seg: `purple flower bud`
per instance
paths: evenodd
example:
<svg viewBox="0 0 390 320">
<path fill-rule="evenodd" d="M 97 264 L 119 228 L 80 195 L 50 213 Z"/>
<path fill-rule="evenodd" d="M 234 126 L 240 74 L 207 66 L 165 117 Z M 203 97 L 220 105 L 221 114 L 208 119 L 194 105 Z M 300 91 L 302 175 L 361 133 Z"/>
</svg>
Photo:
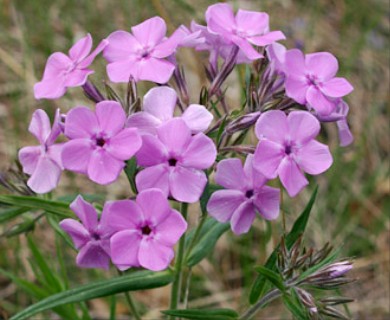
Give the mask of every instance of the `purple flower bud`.
<svg viewBox="0 0 390 320">
<path fill-rule="evenodd" d="M 334 264 L 329 267 L 327 271 L 331 272 L 330 273 L 330 277 L 333 278 L 339 277 L 344 275 L 346 273 L 353 268 L 352 263 L 348 261 L 342 261 L 344 262 L 339 262 Z"/>
</svg>

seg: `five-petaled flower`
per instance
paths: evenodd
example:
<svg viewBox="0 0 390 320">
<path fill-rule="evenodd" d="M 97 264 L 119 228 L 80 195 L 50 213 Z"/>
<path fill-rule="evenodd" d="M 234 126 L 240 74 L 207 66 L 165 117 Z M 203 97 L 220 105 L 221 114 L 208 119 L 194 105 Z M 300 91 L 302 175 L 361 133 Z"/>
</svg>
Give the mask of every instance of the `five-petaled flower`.
<svg viewBox="0 0 390 320">
<path fill-rule="evenodd" d="M 29 128 L 29 131 L 37 138 L 40 143 L 40 146 L 30 146 L 22 148 L 19 152 L 19 159 L 23 167 L 23 171 L 31 176 L 28 180 L 27 184 L 35 193 L 46 193 L 54 189 L 57 185 L 63 168 L 61 160 L 62 143 L 54 144 L 55 141 L 61 133 L 60 118 L 60 112 L 57 110 L 52 128 L 50 128 L 50 121 L 48 116 L 43 110 L 39 109 L 34 112 Z"/>
<path fill-rule="evenodd" d="M 318 114 L 325 115 L 329 115 L 335 110 L 337 102 L 337 98 L 341 98 L 353 91 L 352 85 L 344 78 L 335 77 L 338 70 L 338 63 L 336 58 L 331 54 L 327 52 L 319 52 L 305 55 L 298 49 L 287 50 L 285 57 L 285 66 L 286 80 L 285 85 L 286 91 L 286 95 L 303 105 L 307 105 L 309 109 L 314 109 Z"/>
<path fill-rule="evenodd" d="M 111 205 L 111 213 L 109 224 L 111 228 L 117 231 L 111 238 L 110 242 L 112 262 L 122 271 L 131 267 L 143 267 L 155 271 L 166 269 L 174 256 L 174 252 L 173 247 L 187 229 L 187 223 L 180 213 L 170 207 L 169 202 L 161 191 L 157 189 L 149 189 L 139 193 L 135 201 L 125 200 L 117 201 Z"/>
<path fill-rule="evenodd" d="M 320 124 L 318 120 L 308 112 L 304 111 L 293 111 L 287 117 L 284 112 L 277 110 L 273 110 L 262 114 L 256 124 L 255 133 L 260 140 L 255 152 L 254 159 L 254 168 L 260 171 L 266 178 L 271 179 L 279 177 L 283 185 L 291 197 L 295 196 L 309 183 L 302 172 L 306 172 L 313 175 L 317 175 L 327 170 L 331 165 L 333 161 L 332 157 L 327 146 L 315 140 L 320 130 Z"/>
<path fill-rule="evenodd" d="M 132 34 L 125 31 L 114 31 L 108 38 L 109 44 L 104 50 L 103 55 L 109 63 L 107 66 L 107 73 L 111 81 L 116 82 L 127 82 L 131 79 L 137 81 L 144 80 L 151 81 L 162 84 L 168 82 L 175 68 L 174 64 L 165 59 L 173 54 L 183 37 L 173 36 L 170 38 L 166 38 L 166 25 L 164 20 L 159 17 L 153 17 L 131 28 Z"/>
<path fill-rule="evenodd" d="M 264 218 L 268 220 L 272 220 L 277 218 L 279 213 L 280 191 L 281 190 L 264 185 L 268 180 L 261 174 L 253 169 L 253 155 L 248 155 L 243 169 L 243 167 L 240 159 L 234 158 L 222 160 L 218 163 L 215 177 L 215 181 L 227 189 L 215 191 L 212 195 L 207 205 L 207 210 L 210 215 L 220 222 L 225 222 L 230 221 L 232 230 L 236 234 L 240 234 L 248 232 L 252 224 L 257 212 Z"/>
<path fill-rule="evenodd" d="M 107 39 L 102 41 L 92 53 L 92 38 L 90 34 L 86 34 L 88 35 L 76 42 L 69 51 L 69 56 L 60 52 L 55 52 L 48 58 L 42 80 L 34 85 L 34 95 L 36 99 L 40 99 L 44 98 L 49 99 L 57 99 L 64 95 L 68 87 L 77 87 L 85 84 L 88 76 L 95 71 L 88 69 L 95 58 L 105 47 L 108 43 Z"/>
<path fill-rule="evenodd" d="M 65 219 L 60 222 L 60 226 L 72 239 L 75 246 L 79 251 L 76 260 L 77 265 L 84 268 L 102 268 L 108 270 L 109 268 L 110 256 L 110 238 L 114 230 L 114 229 L 108 227 L 109 215 L 107 203 L 105 206 L 99 221 L 98 220 L 98 215 L 95 208 L 89 203 L 84 200 L 80 195 L 71 203 L 70 207 L 81 221 L 81 224 L 79 221 L 72 219 Z"/>
<path fill-rule="evenodd" d="M 157 136 L 149 134 L 142 135 L 142 146 L 136 155 L 138 166 L 146 167 L 136 175 L 136 184 L 139 191 L 151 188 L 158 188 L 162 190 L 166 196 L 171 196 L 176 200 L 183 202 L 193 203 L 199 200 L 202 193 L 207 182 L 207 178 L 203 170 L 211 167 L 216 158 L 216 148 L 212 140 L 201 132 L 193 136 L 190 130 L 183 119 L 179 118 L 174 118 L 157 127 Z"/>
<path fill-rule="evenodd" d="M 62 152 L 62 161 L 65 169 L 87 175 L 94 182 L 105 185 L 114 182 L 118 177 L 125 165 L 124 161 L 130 159 L 139 149 L 142 143 L 141 138 L 136 128 L 124 128 L 126 117 L 124 110 L 118 102 L 110 101 L 103 101 L 96 104 L 96 113 L 85 107 L 76 107 L 69 112 L 66 117 L 64 134 L 71 140 L 65 143 Z"/>
</svg>

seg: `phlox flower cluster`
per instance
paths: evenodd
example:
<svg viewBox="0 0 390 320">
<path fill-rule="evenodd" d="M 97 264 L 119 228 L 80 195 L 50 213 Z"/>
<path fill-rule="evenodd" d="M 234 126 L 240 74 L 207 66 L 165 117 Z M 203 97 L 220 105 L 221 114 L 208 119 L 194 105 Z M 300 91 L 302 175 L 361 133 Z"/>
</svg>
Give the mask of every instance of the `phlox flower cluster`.
<svg viewBox="0 0 390 320">
<path fill-rule="evenodd" d="M 242 10 L 235 13 L 229 4 L 221 3 L 208 7 L 205 16 L 205 27 L 193 21 L 189 27 L 181 26 L 168 37 L 165 21 L 159 17 L 153 17 L 131 28 L 131 32 L 121 30 L 111 33 L 92 50 L 92 38 L 89 34 L 75 43 L 67 54 L 56 52 L 48 58 L 42 80 L 33 87 L 36 99 L 58 99 L 73 87 L 81 87 L 93 103 L 76 106 L 62 113 L 57 109 L 52 127 L 46 111 L 38 109 L 33 114 L 29 129 L 40 145 L 21 148 L 18 156 L 25 173 L 29 175 L 28 185 L 35 193 L 47 193 L 56 188 L 63 170 L 82 174 L 96 184 L 107 185 L 116 182 L 132 158 L 136 164 L 133 179 L 134 194 L 127 199 L 106 202 L 100 216 L 94 206 L 79 196 L 69 205 L 80 221 L 65 218 L 59 225 L 68 233 L 79 252 L 76 261 L 80 267 L 109 269 L 110 260 L 119 270 L 140 267 L 156 271 L 166 269 L 174 257 L 174 246 L 187 229 L 187 222 L 175 208 L 178 203 L 198 203 L 205 193 L 207 185 L 217 185 L 217 190 L 208 197 L 207 212 L 213 218 L 223 223 L 230 222 L 232 231 L 237 235 L 248 232 L 257 215 L 260 219 L 273 220 L 278 218 L 282 190 L 268 184 L 278 177 L 289 196 L 294 197 L 309 183 L 304 174 L 317 175 L 329 169 L 333 160 L 329 148 L 318 140 L 322 122 L 336 122 L 339 130 L 340 144 L 346 146 L 354 140 L 347 122 L 348 106 L 343 98 L 354 89 L 347 80 L 336 76 L 338 69 L 337 59 L 330 53 L 324 52 L 305 54 L 297 49 L 288 50 L 278 42 L 285 39 L 283 32 L 270 30 L 268 13 Z M 204 72 L 211 83 L 202 89 L 199 101 L 191 103 L 183 68 L 179 65 L 177 55 L 183 46 L 209 52 L 209 60 Z M 222 86 L 237 64 L 247 64 L 255 78 L 247 87 L 247 104 L 239 110 L 230 107 L 225 99 Z M 95 72 L 90 67 L 101 52 L 107 63 L 106 69 L 109 80 L 114 83 L 125 83 L 127 101 L 103 93 L 87 79 Z M 137 86 L 142 80 L 157 84 L 140 98 Z M 245 146 L 237 136 L 254 129 L 255 137 L 246 136 Z"/>
</svg>

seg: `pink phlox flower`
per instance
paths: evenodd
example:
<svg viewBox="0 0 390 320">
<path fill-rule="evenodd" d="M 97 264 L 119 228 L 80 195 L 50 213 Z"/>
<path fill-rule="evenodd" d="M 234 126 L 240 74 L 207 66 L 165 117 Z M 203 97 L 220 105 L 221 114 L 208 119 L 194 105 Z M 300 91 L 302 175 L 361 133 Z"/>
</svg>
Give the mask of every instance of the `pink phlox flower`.
<svg viewBox="0 0 390 320">
<path fill-rule="evenodd" d="M 139 191 L 151 188 L 157 188 L 163 191 L 165 196 L 171 196 L 176 200 L 183 202 L 193 203 L 198 201 L 207 183 L 207 178 L 203 170 L 211 167 L 216 158 L 216 148 L 212 140 L 201 132 L 193 136 L 190 130 L 182 118 L 174 118 L 162 124 L 156 130 L 158 135 L 144 134 L 142 137 L 142 146 L 136 155 L 138 166 L 146 167 L 136 175 L 136 185 Z"/>
<path fill-rule="evenodd" d="M 280 75 L 284 75 L 285 73 L 285 59 L 286 51 L 287 53 L 286 47 L 279 43 L 274 43 L 270 44 L 266 49 L 268 59 L 269 59 L 272 72 Z"/>
<path fill-rule="evenodd" d="M 210 6 L 206 12 L 206 18 L 208 31 L 222 37 L 226 42 L 235 44 L 250 61 L 264 57 L 251 45 L 261 46 L 265 46 L 279 40 L 285 39 L 284 34 L 280 31 L 269 31 L 269 18 L 268 14 L 261 12 L 256 12 L 239 9 L 235 16 L 232 8 L 229 4 L 219 3 Z"/>
<path fill-rule="evenodd" d="M 337 99 L 342 97 L 353 91 L 352 85 L 344 78 L 335 77 L 338 70 L 338 61 L 333 55 L 327 52 L 321 52 L 304 55 L 299 49 L 292 49 L 287 52 L 285 58 L 285 64 L 286 80 L 285 85 L 286 91 L 286 95 L 293 99 L 299 103 L 313 109 L 320 115 L 329 115 L 335 110 Z"/>
<path fill-rule="evenodd" d="M 72 239 L 75 246 L 79 251 L 76 260 L 77 265 L 84 268 L 100 268 L 108 270 L 109 268 L 110 256 L 110 240 L 113 230 L 107 226 L 108 219 L 107 218 L 108 213 L 105 205 L 99 221 L 98 220 L 98 215 L 95 208 L 89 203 L 85 201 L 80 194 L 71 204 L 70 207 L 81 221 L 81 224 L 79 221 L 72 219 L 65 219 L 60 222 L 60 226 Z"/>
<path fill-rule="evenodd" d="M 62 143 L 54 144 L 55 141 L 62 132 L 59 122 L 60 122 L 60 113 L 57 109 L 52 128 L 50 126 L 50 121 L 48 116 L 45 111 L 39 109 L 34 112 L 29 128 L 29 131 L 37 138 L 40 144 L 39 146 L 31 146 L 22 148 L 19 152 L 19 159 L 23 167 L 23 171 L 31 176 L 26 183 L 35 193 L 46 193 L 54 189 L 58 184 L 63 167 L 61 159 Z"/>
<path fill-rule="evenodd" d="M 237 235 L 248 232 L 253 222 L 257 211 L 265 220 L 274 220 L 279 216 L 280 190 L 265 185 L 267 179 L 261 174 L 253 169 L 253 155 L 247 155 L 244 167 L 243 167 L 240 159 L 234 158 L 222 160 L 218 163 L 215 178 L 216 183 L 226 188 L 213 193 L 207 205 L 207 210 L 210 215 L 220 222 L 225 222 L 230 221 L 232 230 Z"/>
<path fill-rule="evenodd" d="M 88 69 L 97 55 L 105 48 L 109 41 L 105 40 L 101 41 L 95 50 L 91 52 L 92 46 L 92 38 L 90 34 L 89 34 L 75 43 L 69 51 L 68 55 L 60 52 L 53 53 L 48 59 L 46 65 L 42 80 L 34 85 L 34 95 L 36 99 L 40 99 L 44 98 L 49 99 L 57 99 L 64 95 L 68 87 L 77 87 L 85 84 L 88 76 L 95 71 Z"/>
<path fill-rule="evenodd" d="M 110 245 L 111 247 L 111 257 L 113 262 L 121 271 L 132 267 L 143 267 L 154 271 L 158 271 L 166 269 L 174 256 L 174 252 L 173 247 L 187 229 L 187 223 L 180 213 L 170 207 L 169 202 L 161 191 L 157 189 L 148 189 L 139 193 L 135 201 L 125 200 L 117 201 L 110 206 L 111 213 L 109 223 L 111 227 L 118 231 L 111 237 Z"/>
<path fill-rule="evenodd" d="M 126 117 L 124 110 L 118 102 L 110 101 L 103 101 L 96 104 L 96 113 L 85 107 L 77 107 L 69 111 L 66 117 L 65 126 L 65 135 L 71 140 L 64 144 L 62 155 L 62 161 L 65 168 L 72 171 L 88 175 L 91 180 L 97 183 L 104 185 L 114 182 L 118 177 L 125 165 L 124 161 L 129 159 L 138 151 L 141 146 L 142 141 L 137 129 L 133 128 L 124 128 Z"/>
<path fill-rule="evenodd" d="M 317 175 L 327 170 L 331 165 L 333 161 L 332 156 L 327 146 L 315 140 L 320 130 L 320 123 L 313 115 L 305 111 L 293 111 L 287 117 L 284 112 L 277 110 L 273 110 L 262 114 L 256 124 L 255 131 L 257 136 L 260 140 L 254 155 L 254 167 L 268 179 L 279 177 L 283 185 L 291 197 L 295 196 L 309 183 L 302 172 L 306 172 L 312 175 Z"/>
<path fill-rule="evenodd" d="M 338 132 L 340 144 L 340 146 L 345 147 L 351 144 L 354 140 L 354 138 L 348 124 L 347 118 L 349 110 L 349 107 L 347 103 L 341 99 L 337 102 L 336 109 L 330 115 L 326 116 L 317 115 L 317 118 L 322 122 L 335 122 L 338 128 Z"/>
<path fill-rule="evenodd" d="M 145 133 L 156 134 L 157 127 L 173 118 L 175 108 L 177 100 L 177 95 L 174 89 L 164 86 L 153 88 L 146 93 L 143 100 L 143 111 L 130 115 L 127 121 L 127 127 L 135 127 L 139 129 L 140 133 Z M 213 120 L 213 116 L 204 106 L 196 104 L 191 104 L 185 110 L 181 117 L 189 128 L 193 134 L 205 131 L 209 126 Z"/>
<path fill-rule="evenodd" d="M 178 48 L 179 47 L 196 47 L 205 43 L 206 39 L 203 35 L 201 30 L 192 30 L 188 29 L 185 25 L 181 25 L 172 35 L 172 37 L 177 37 Z"/>
<path fill-rule="evenodd" d="M 159 17 L 153 17 L 131 28 L 132 34 L 125 31 L 114 31 L 108 38 L 109 44 L 104 50 L 103 55 L 109 63 L 107 66 L 107 73 L 111 81 L 116 82 L 128 82 L 131 77 L 136 81 L 144 80 L 151 81 L 162 84 L 168 82 L 175 68 L 174 64 L 165 59 L 174 53 L 182 38 L 177 34 L 166 39 L 166 25 L 164 20 Z"/>
</svg>

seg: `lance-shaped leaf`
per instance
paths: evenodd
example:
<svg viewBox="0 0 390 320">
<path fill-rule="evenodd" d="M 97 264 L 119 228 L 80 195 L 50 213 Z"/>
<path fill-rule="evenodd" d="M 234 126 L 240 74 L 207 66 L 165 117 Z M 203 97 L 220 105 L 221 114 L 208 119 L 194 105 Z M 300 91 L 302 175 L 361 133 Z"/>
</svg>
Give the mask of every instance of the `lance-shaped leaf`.
<svg viewBox="0 0 390 320">
<path fill-rule="evenodd" d="M 65 304 L 84 301 L 128 291 L 133 291 L 137 290 L 150 289 L 165 286 L 173 281 L 173 275 L 171 271 L 167 270 L 167 271 L 160 272 L 142 271 L 131 273 L 127 275 L 91 283 L 50 296 L 28 307 L 19 313 L 13 316 L 10 320 L 20 320 L 27 319 L 40 312 L 54 308 Z"/>
<path fill-rule="evenodd" d="M 163 314 L 187 319 L 198 320 L 233 320 L 238 318 L 238 313 L 232 309 L 228 309 L 224 308 L 225 309 L 214 309 L 210 310 L 204 309 L 197 309 L 175 310 L 169 310 L 161 311 Z"/>
</svg>

